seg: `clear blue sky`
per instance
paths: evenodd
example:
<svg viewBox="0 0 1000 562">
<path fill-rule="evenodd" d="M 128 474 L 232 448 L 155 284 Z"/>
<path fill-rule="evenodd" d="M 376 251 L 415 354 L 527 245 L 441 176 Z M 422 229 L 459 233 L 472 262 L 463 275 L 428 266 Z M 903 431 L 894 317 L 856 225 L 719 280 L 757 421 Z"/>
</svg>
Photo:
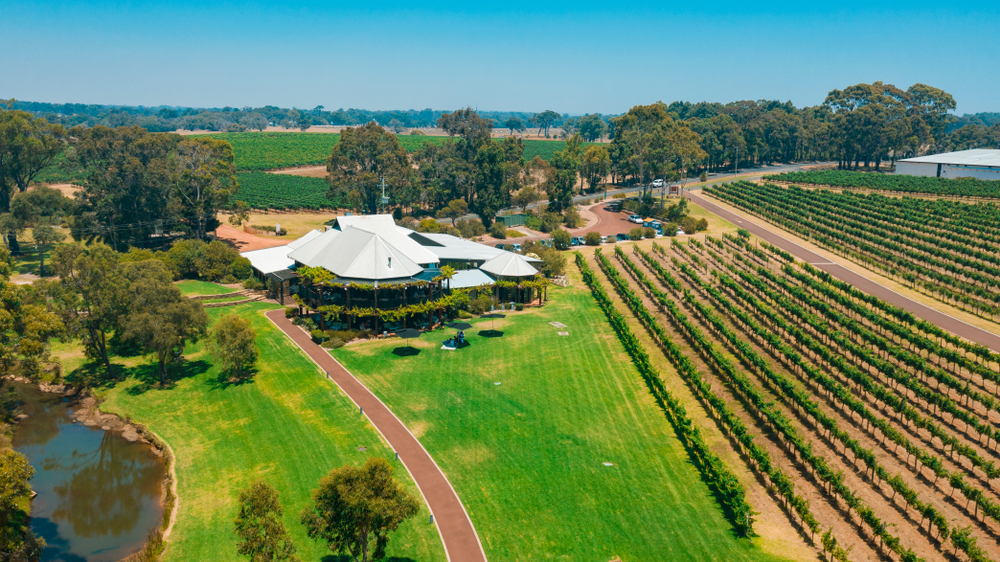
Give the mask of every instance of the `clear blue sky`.
<svg viewBox="0 0 1000 562">
<path fill-rule="evenodd" d="M 1000 111 L 1000 2 L 895 2 L 863 3 L 705 2 L 638 4 L 627 2 L 509 2 L 486 7 L 481 2 L 225 2 L 72 1 L 35 3 L 5 0 L 0 11 L 0 97 L 37 101 L 140 105 L 313 107 L 383 109 L 449 109 L 467 105 L 489 110 L 621 113 L 634 105 L 660 100 L 727 101 L 746 99 L 789 99 L 798 106 L 820 104 L 829 90 L 878 79 L 904 88 L 921 81 L 954 94 L 959 112 Z"/>
</svg>

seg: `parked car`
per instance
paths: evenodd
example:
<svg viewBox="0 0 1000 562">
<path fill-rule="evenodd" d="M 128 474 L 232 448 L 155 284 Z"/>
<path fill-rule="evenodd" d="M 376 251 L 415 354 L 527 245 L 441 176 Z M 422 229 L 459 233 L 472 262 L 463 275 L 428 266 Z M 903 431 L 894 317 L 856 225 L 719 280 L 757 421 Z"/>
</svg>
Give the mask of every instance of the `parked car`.
<svg viewBox="0 0 1000 562">
<path fill-rule="evenodd" d="M 605 244 L 607 241 L 608 236 L 602 235 L 601 238 L 601 244 Z"/>
<path fill-rule="evenodd" d="M 543 239 L 538 241 L 539 244 L 552 248 L 554 244 L 553 239 L 549 238 L 550 239 Z"/>
<path fill-rule="evenodd" d="M 505 247 L 506 245 L 502 243 L 499 243 L 495 245 L 496 248 L 501 249 L 505 249 Z"/>
<path fill-rule="evenodd" d="M 574 246 L 584 245 L 585 244 L 584 239 L 583 237 L 577 236 L 573 236 L 571 240 L 571 245 Z"/>
<path fill-rule="evenodd" d="M 664 186 L 664 180 L 662 179 L 655 179 L 652 184 L 654 188 L 660 188 Z"/>
<path fill-rule="evenodd" d="M 639 215 L 633 214 L 628 217 L 629 222 L 631 222 L 637 224 L 643 224 L 643 218 Z"/>
<path fill-rule="evenodd" d="M 630 239 L 630 234 L 628 233 L 620 233 L 616 235 L 616 238 L 620 241 L 629 241 Z"/>
<path fill-rule="evenodd" d="M 521 251 L 521 244 L 517 243 L 510 245 L 512 246 L 514 251 L 519 252 Z"/>
</svg>

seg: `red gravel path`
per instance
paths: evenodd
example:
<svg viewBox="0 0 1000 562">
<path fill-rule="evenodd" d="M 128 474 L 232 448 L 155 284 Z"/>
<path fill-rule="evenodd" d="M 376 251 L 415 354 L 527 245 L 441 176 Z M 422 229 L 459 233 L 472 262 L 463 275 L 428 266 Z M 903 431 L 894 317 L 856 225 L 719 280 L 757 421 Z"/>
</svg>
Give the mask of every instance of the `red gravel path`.
<svg viewBox="0 0 1000 562">
<path fill-rule="evenodd" d="M 965 339 L 984 345 L 1000 353 L 1000 336 L 977 327 L 910 299 L 847 268 L 786 239 L 770 230 L 771 226 L 766 223 L 756 223 L 723 208 L 698 195 L 689 192 L 689 197 L 693 202 L 743 228 L 762 239 L 827 272 L 835 277 L 852 285 L 858 289 L 902 308 L 921 318 Z"/>
<path fill-rule="evenodd" d="M 370 391 L 325 350 L 311 341 L 308 335 L 285 317 L 283 308 L 266 313 L 267 317 L 309 356 L 357 404 L 399 457 L 422 493 L 436 524 L 450 562 L 486 562 L 486 557 L 477 534 L 465 509 L 446 477 L 420 443 L 397 417 Z"/>
</svg>

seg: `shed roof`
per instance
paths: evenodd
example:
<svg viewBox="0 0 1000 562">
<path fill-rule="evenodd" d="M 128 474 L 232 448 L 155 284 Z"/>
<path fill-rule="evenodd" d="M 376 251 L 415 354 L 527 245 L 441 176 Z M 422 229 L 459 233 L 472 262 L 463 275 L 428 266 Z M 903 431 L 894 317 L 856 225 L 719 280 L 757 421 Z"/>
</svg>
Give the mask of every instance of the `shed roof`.
<svg viewBox="0 0 1000 562">
<path fill-rule="evenodd" d="M 509 252 L 504 252 L 504 254 L 487 261 L 480 266 L 481 270 L 496 276 L 505 277 L 527 277 L 536 275 L 539 271 L 534 267 L 521 255 Z"/>
<path fill-rule="evenodd" d="M 917 157 L 900 160 L 896 162 L 909 163 L 943 164 L 963 166 L 986 167 L 1000 167 L 1000 150 L 992 149 L 972 149 L 962 151 Z"/>
<path fill-rule="evenodd" d="M 240 255 L 250 260 L 252 267 L 263 274 L 266 274 L 290 268 L 295 264 L 294 260 L 288 258 L 288 254 L 293 250 L 298 248 L 321 235 L 323 233 L 319 230 L 312 230 L 304 236 L 285 245 L 253 251 L 243 252 Z"/>
<path fill-rule="evenodd" d="M 473 261 L 484 262 L 509 252 L 505 250 L 446 234 L 428 233 L 420 233 L 414 232 L 409 236 L 422 245 L 428 250 L 438 256 L 440 260 L 459 261 Z M 524 258 L 530 262 L 541 262 L 532 258 Z"/>
<path fill-rule="evenodd" d="M 452 277 L 449 283 L 450 288 L 455 289 L 477 287 L 485 284 L 490 285 L 494 284 L 494 280 L 488 275 L 479 269 L 470 269 L 456 272 Z"/>
</svg>

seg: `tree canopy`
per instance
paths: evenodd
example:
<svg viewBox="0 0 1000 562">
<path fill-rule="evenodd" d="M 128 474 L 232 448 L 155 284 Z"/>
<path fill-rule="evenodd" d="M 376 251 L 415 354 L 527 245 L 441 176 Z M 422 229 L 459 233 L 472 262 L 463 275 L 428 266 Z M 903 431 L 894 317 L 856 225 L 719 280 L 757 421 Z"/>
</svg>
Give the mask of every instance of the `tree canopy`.
<svg viewBox="0 0 1000 562">
<path fill-rule="evenodd" d="M 370 457 L 361 468 L 349 465 L 335 469 L 320 480 L 320 487 L 313 492 L 313 505 L 302 512 L 301 521 L 306 527 L 310 538 L 325 540 L 333 552 L 347 553 L 359 562 L 384 558 L 389 540 L 389 533 L 395 531 L 403 521 L 416 515 L 420 505 L 416 497 L 409 493 L 394 477 L 393 468 L 386 460 L 378 457 Z"/>
</svg>

